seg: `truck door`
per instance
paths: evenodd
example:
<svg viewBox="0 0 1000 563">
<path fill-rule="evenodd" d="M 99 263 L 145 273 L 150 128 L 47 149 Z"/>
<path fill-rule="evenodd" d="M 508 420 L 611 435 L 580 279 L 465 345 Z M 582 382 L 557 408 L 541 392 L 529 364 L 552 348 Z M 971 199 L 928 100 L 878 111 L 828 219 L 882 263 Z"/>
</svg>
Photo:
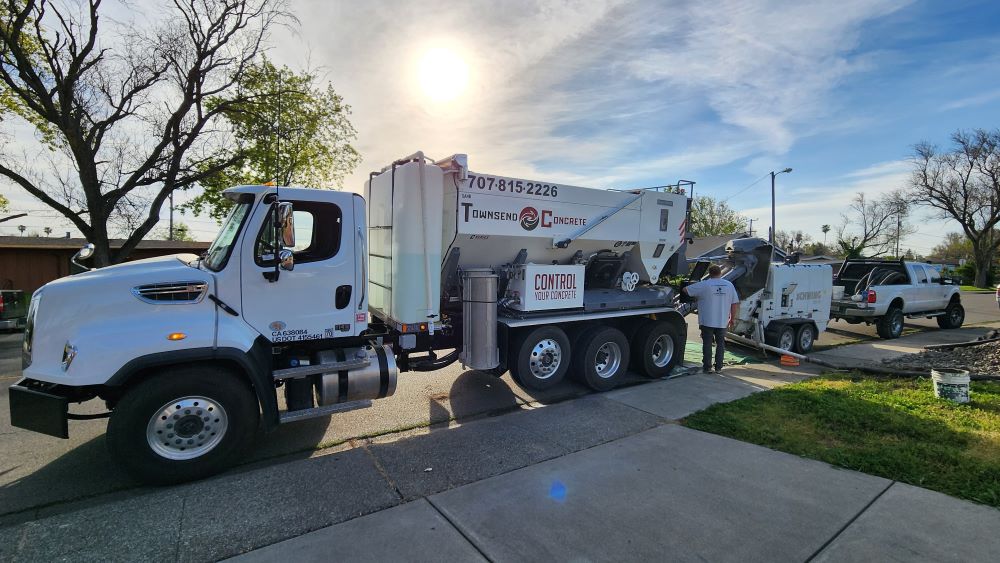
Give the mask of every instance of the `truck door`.
<svg viewBox="0 0 1000 563">
<path fill-rule="evenodd" d="M 250 222 L 256 233 L 248 232 L 241 255 L 242 265 L 242 310 L 245 321 L 274 343 L 352 336 L 368 324 L 357 320 L 355 302 L 358 297 L 356 271 L 356 245 L 352 235 L 354 224 L 353 194 L 320 190 L 308 190 L 316 194 L 303 194 L 303 190 L 294 190 L 294 198 L 282 197 L 282 201 L 293 203 L 295 225 L 294 270 L 280 270 L 277 282 L 268 281 L 267 276 L 273 276 L 275 260 L 273 217 L 269 204 L 260 204 L 254 215 L 262 214 L 262 220 Z"/>
<path fill-rule="evenodd" d="M 911 306 L 906 307 L 907 311 L 923 311 L 935 308 L 934 301 L 934 289 L 930 284 L 930 278 L 927 271 L 923 265 L 912 264 L 911 267 L 913 274 L 913 283 L 914 287 L 913 294 L 914 298 Z"/>
</svg>

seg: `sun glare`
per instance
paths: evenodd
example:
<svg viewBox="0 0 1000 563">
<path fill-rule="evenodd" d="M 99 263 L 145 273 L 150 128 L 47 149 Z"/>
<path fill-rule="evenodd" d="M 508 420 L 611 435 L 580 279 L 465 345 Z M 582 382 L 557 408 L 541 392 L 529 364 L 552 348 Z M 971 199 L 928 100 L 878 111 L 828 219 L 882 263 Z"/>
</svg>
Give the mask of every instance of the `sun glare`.
<svg viewBox="0 0 1000 563">
<path fill-rule="evenodd" d="M 419 67 L 419 76 L 422 88 L 427 96 L 436 102 L 446 102 L 454 100 L 465 91 L 468 80 L 468 67 L 465 61 L 451 50 L 444 48 L 434 48 L 427 51 L 422 58 Z"/>
</svg>

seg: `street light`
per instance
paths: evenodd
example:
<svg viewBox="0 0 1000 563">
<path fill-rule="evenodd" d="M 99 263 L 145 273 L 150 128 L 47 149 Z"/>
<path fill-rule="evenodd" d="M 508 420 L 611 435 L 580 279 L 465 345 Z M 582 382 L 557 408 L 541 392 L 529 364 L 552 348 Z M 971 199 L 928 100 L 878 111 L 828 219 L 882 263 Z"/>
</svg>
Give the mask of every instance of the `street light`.
<svg viewBox="0 0 1000 563">
<path fill-rule="evenodd" d="M 771 228 L 769 241 L 773 248 L 775 243 L 776 231 L 775 204 L 775 177 L 780 174 L 792 172 L 792 168 L 786 168 L 778 172 L 770 171 L 771 181 Z"/>
</svg>

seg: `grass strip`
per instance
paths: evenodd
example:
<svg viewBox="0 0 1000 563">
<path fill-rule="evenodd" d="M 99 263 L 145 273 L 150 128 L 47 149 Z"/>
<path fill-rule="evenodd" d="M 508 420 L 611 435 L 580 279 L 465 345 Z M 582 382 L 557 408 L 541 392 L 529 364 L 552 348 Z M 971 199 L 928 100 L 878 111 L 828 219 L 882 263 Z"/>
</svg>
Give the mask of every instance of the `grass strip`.
<svg viewBox="0 0 1000 563">
<path fill-rule="evenodd" d="M 838 466 L 908 483 L 1000 508 L 1000 382 L 975 381 L 971 386 L 971 403 L 962 405 L 935 398 L 931 380 L 866 376 L 858 374 L 829 374 L 728 403 L 714 405 L 683 420 L 686 426 L 826 462 Z"/>
</svg>

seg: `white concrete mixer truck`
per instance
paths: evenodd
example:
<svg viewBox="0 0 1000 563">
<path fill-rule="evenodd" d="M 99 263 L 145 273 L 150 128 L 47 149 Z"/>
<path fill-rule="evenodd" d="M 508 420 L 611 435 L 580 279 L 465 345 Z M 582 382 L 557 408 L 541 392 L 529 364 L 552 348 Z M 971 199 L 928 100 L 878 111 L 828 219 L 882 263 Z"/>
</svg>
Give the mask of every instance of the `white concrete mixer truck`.
<svg viewBox="0 0 1000 563">
<path fill-rule="evenodd" d="M 144 482 L 167 483 L 196 479 L 226 468 L 250 445 L 258 430 L 268 431 L 283 423 L 365 407 L 395 391 L 398 371 L 430 371 L 458 361 L 469 368 L 501 374 L 509 369 L 517 383 L 529 389 L 550 388 L 570 373 L 598 391 L 615 387 L 628 368 L 649 377 L 665 377 L 683 354 L 686 322 L 673 306 L 675 291 L 656 281 L 684 264 L 682 252 L 688 208 L 684 184 L 636 191 L 596 190 L 469 171 L 464 154 L 434 162 L 417 153 L 370 175 L 363 197 L 349 192 L 257 186 L 234 187 L 224 193 L 234 206 L 207 254 L 155 258 L 90 271 L 51 282 L 35 292 L 30 302 L 23 348 L 23 379 L 9 389 L 11 424 L 66 439 L 70 419 L 108 416 L 109 451 L 135 476 Z M 70 411 L 69 403 L 103 399 L 107 412 L 84 415 Z"/>
</svg>

